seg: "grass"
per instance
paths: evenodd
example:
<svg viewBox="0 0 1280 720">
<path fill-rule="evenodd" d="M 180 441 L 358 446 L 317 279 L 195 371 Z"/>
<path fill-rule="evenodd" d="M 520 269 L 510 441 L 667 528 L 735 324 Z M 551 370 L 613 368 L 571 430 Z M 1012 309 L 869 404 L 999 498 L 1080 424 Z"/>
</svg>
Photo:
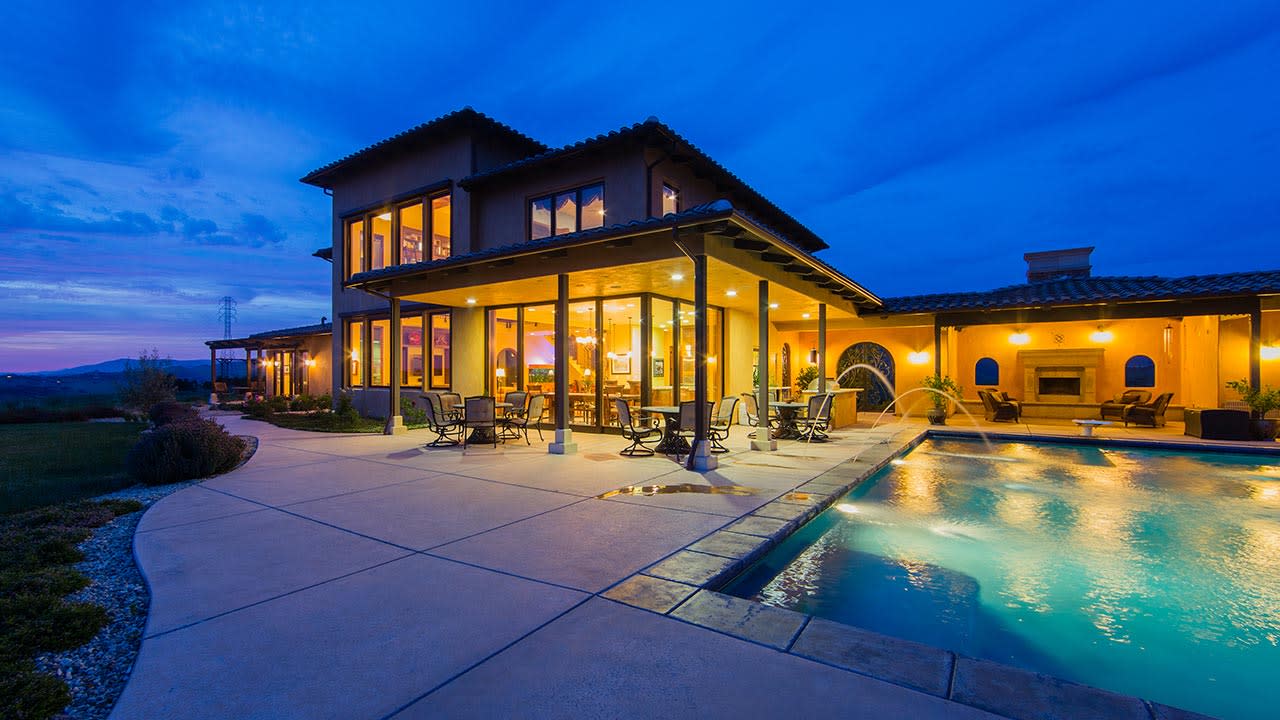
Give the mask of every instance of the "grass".
<svg viewBox="0 0 1280 720">
<path fill-rule="evenodd" d="M 104 423 L 68 422 L 0 425 L 0 514 L 93 496 L 133 484 L 125 469 L 125 457 L 142 430 L 142 425 L 131 423 Z"/>
<path fill-rule="evenodd" d="M 88 585 L 88 579 L 71 566 L 84 558 L 77 545 L 90 536 L 92 530 L 119 516 L 141 510 L 142 504 L 132 500 L 111 500 L 94 502 L 82 501 L 0 517 L 0 717 L 42 719 L 56 716 L 70 701 L 70 692 L 62 680 L 36 671 L 34 659 L 39 653 L 69 651 L 91 640 L 110 620 L 104 608 L 89 603 L 65 601 L 64 597 Z"/>
<path fill-rule="evenodd" d="M 375 433 L 382 432 L 385 424 L 382 420 L 360 417 L 353 419 L 346 419 L 334 413 L 301 413 L 295 414 L 275 413 L 266 417 L 254 417 L 246 414 L 247 419 L 260 420 L 283 428 L 306 431 L 340 433 Z"/>
</svg>

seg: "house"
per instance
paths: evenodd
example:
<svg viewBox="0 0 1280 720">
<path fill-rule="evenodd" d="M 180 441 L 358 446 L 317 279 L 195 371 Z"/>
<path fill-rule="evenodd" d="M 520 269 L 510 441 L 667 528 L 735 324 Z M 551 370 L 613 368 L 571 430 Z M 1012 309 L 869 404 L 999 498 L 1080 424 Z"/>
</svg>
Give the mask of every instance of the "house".
<svg viewBox="0 0 1280 720">
<path fill-rule="evenodd" d="M 1280 272 L 1172 278 L 1095 277 L 1088 247 L 1028 254 L 1028 282 L 984 293 L 951 293 L 885 299 L 818 257 L 829 243 L 655 118 L 555 149 L 469 108 L 432 120 L 319 168 L 301 180 L 332 195 L 332 246 L 316 253 L 332 260 L 333 312 L 331 387 L 348 392 L 361 412 L 387 418 L 388 433 L 401 430 L 400 397 L 436 390 L 498 397 L 517 389 L 547 394 L 556 453 L 573 451 L 573 430 L 601 431 L 616 426 L 613 397 L 639 405 L 664 405 L 750 393 L 765 401 L 773 388 L 790 387 L 803 365 L 817 365 L 816 390 L 841 388 L 836 413 L 848 422 L 854 406 L 878 410 L 934 372 L 956 376 L 970 401 L 978 387 L 997 387 L 1023 399 L 1030 416 L 1092 417 L 1098 401 L 1127 387 L 1149 385 L 1175 393 L 1177 405 L 1216 406 L 1226 401 L 1223 379 L 1280 377 L 1270 364 Z M 880 388 L 862 364 L 883 370 L 894 388 Z M 699 468 L 715 465 L 704 451 L 694 459 Z"/>
</svg>

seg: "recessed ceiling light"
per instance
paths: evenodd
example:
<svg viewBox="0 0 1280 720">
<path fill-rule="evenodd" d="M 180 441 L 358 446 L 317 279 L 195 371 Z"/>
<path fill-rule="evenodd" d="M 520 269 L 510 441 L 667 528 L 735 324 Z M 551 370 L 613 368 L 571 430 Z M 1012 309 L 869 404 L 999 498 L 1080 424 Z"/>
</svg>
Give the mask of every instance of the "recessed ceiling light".
<svg viewBox="0 0 1280 720">
<path fill-rule="evenodd" d="M 680 273 L 672 273 L 669 278 L 674 281 L 679 281 L 683 280 L 684 276 Z"/>
<path fill-rule="evenodd" d="M 803 313 L 802 316 L 803 319 L 808 319 L 810 318 L 810 314 L 808 313 Z"/>
<path fill-rule="evenodd" d="M 466 303 L 474 305 L 478 301 L 473 297 L 468 297 L 470 298 L 466 298 Z"/>
<path fill-rule="evenodd" d="M 777 303 L 770 303 L 769 306 L 770 309 L 777 309 L 779 308 L 779 304 Z"/>
<path fill-rule="evenodd" d="M 727 297 L 736 297 L 737 295 L 737 291 L 733 289 L 729 289 L 725 293 Z"/>
</svg>

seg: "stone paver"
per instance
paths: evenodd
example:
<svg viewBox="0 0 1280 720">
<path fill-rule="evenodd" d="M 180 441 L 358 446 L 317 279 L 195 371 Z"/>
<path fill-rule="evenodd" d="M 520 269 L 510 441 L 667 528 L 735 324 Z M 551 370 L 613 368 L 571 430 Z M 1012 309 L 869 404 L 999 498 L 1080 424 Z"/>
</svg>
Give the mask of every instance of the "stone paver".
<svg viewBox="0 0 1280 720">
<path fill-rule="evenodd" d="M 954 663 L 954 655 L 942 649 L 880 634 L 814 617 L 801 633 L 790 651 L 795 654 L 853 670 L 868 675 L 888 680 L 942 697 L 947 697 Z"/>
<path fill-rule="evenodd" d="M 631 577 L 606 591 L 602 596 L 630 605 L 660 613 L 666 613 L 692 595 L 698 587 L 660 578 L 640 574 Z"/>
<path fill-rule="evenodd" d="M 805 623 L 806 615 L 719 593 L 702 590 L 674 610 L 672 615 L 704 627 L 715 629 L 731 635 L 780 649 L 787 649 Z"/>
<path fill-rule="evenodd" d="M 508 717 L 567 718 L 801 718 L 805 717 L 950 719 L 968 720 L 995 716 L 907 689 L 826 666 L 637 609 L 594 599 L 406 709 L 395 720 L 426 718 L 485 718 Z"/>
</svg>

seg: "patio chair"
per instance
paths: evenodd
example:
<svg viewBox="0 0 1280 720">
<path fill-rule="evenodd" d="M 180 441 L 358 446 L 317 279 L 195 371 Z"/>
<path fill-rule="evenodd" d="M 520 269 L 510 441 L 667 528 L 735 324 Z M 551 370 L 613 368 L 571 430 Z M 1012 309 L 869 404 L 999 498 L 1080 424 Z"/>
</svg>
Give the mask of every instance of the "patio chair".
<svg viewBox="0 0 1280 720">
<path fill-rule="evenodd" d="M 696 432 L 696 422 L 697 416 L 696 401 L 684 401 L 679 404 L 680 414 L 678 434 L 687 449 L 691 451 Z M 708 431 L 712 422 L 712 412 L 715 406 L 711 403 L 706 403 L 705 408 Z M 677 452 L 676 456 L 677 462 L 682 462 L 681 453 Z"/>
<path fill-rule="evenodd" d="M 440 392 L 438 394 L 442 403 L 445 412 L 461 417 L 462 415 L 461 409 L 464 405 L 462 396 L 458 393 L 452 392 Z"/>
<path fill-rule="evenodd" d="M 522 391 L 514 391 L 506 393 L 503 401 L 509 403 L 513 406 L 505 411 L 505 415 L 518 417 L 525 415 L 529 393 Z"/>
<path fill-rule="evenodd" d="M 1014 406 L 1017 418 L 1021 418 L 1021 403 L 1017 399 L 1010 397 L 1008 393 L 993 387 L 987 391 L 991 394 L 993 400 L 997 402 L 1005 402 Z"/>
<path fill-rule="evenodd" d="M 827 434 L 830 428 L 831 406 L 834 400 L 834 395 L 830 393 L 815 394 L 809 398 L 806 410 L 806 416 L 798 421 L 800 433 L 799 439 L 809 442 L 816 440 L 822 443 L 830 438 Z"/>
<path fill-rule="evenodd" d="M 1157 428 L 1165 426 L 1165 412 L 1174 394 L 1170 392 L 1161 394 L 1149 403 L 1135 404 L 1127 407 L 1122 418 L 1126 427 L 1131 423 Z"/>
<path fill-rule="evenodd" d="M 747 419 L 747 426 L 759 428 L 761 424 L 758 401 L 755 395 L 748 393 L 742 393 L 741 396 L 743 400 Z M 766 416 L 765 424 L 768 428 L 772 428 L 775 424 Z M 757 436 L 757 431 L 753 431 L 747 436 L 754 440 Z"/>
<path fill-rule="evenodd" d="M 479 435 L 476 431 L 487 431 L 496 450 L 498 438 L 498 432 L 494 398 L 490 396 L 472 396 L 465 399 L 465 410 L 463 420 L 464 431 L 473 431 L 463 439 L 464 450 L 470 442 L 471 437 Z"/>
<path fill-rule="evenodd" d="M 537 431 L 541 442 L 543 438 L 539 424 L 543 413 L 546 399 L 544 395 L 538 394 L 529 398 L 527 410 L 522 412 L 518 415 L 509 415 L 503 419 L 504 437 L 510 437 L 517 440 L 522 433 L 527 445 L 531 444 L 528 435 L 529 428 L 531 423 Z"/>
<path fill-rule="evenodd" d="M 999 398 L 986 390 L 979 390 L 978 394 L 983 403 L 985 420 L 996 422 L 1017 422 L 1019 418 L 1019 406 Z"/>
<path fill-rule="evenodd" d="M 420 406 L 424 410 L 428 428 L 438 435 L 434 441 L 427 443 L 427 447 L 455 446 L 462 442 L 463 427 L 461 418 L 455 415 L 445 414 L 438 394 L 428 393 L 414 401 L 416 405 Z"/>
<path fill-rule="evenodd" d="M 1110 419 L 1123 420 L 1129 407 L 1147 403 L 1151 400 L 1152 395 L 1150 391 L 1138 389 L 1127 389 L 1117 398 L 1100 404 L 1100 417 L 1104 420 Z"/>
<path fill-rule="evenodd" d="M 722 442 L 728 439 L 730 428 L 737 416 L 737 409 L 738 397 L 727 396 L 720 399 L 713 408 L 713 418 L 709 428 L 709 436 L 712 446 L 712 452 L 719 453 L 730 452 L 728 448 Z"/>
<path fill-rule="evenodd" d="M 629 404 L 626 400 L 617 397 L 615 404 L 619 425 L 623 438 L 632 443 L 618 453 L 625 456 L 651 456 L 655 454 L 654 449 L 645 444 L 651 440 L 660 440 L 662 435 L 662 429 L 654 425 L 649 421 L 641 421 L 640 425 L 636 424 L 631 412 Z"/>
</svg>

